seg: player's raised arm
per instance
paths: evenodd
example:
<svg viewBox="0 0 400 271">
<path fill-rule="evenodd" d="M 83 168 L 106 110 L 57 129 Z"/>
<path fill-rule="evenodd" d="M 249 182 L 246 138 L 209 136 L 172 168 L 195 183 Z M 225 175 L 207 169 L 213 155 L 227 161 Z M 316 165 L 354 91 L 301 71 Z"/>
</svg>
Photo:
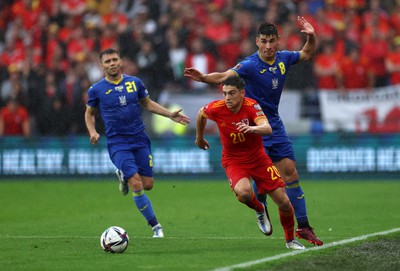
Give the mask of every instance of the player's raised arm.
<svg viewBox="0 0 400 271">
<path fill-rule="evenodd" d="M 300 52 L 300 57 L 299 61 L 306 61 L 310 60 L 315 56 L 317 47 L 317 41 L 316 34 L 314 28 L 304 17 L 298 15 L 297 20 L 301 28 L 301 32 L 307 35 L 307 40 L 302 49 Z"/>
<path fill-rule="evenodd" d="M 184 76 L 196 81 L 201 82 L 212 84 L 220 84 L 224 81 L 229 77 L 233 76 L 237 76 L 237 74 L 232 70 L 228 70 L 224 72 L 215 72 L 207 74 L 203 74 L 198 70 L 192 67 L 188 67 L 190 68 L 185 68 L 184 72 Z"/>
</svg>

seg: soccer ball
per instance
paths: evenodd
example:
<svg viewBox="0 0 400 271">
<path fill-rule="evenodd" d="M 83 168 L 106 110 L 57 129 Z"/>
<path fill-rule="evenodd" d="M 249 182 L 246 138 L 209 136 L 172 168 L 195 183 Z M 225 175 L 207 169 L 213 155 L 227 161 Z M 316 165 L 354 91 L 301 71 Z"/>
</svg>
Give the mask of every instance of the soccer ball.
<svg viewBox="0 0 400 271">
<path fill-rule="evenodd" d="M 116 226 L 111 226 L 102 233 L 100 240 L 100 244 L 103 250 L 107 252 L 116 253 L 122 253 L 127 249 L 129 240 L 129 236 L 123 228 Z"/>
</svg>

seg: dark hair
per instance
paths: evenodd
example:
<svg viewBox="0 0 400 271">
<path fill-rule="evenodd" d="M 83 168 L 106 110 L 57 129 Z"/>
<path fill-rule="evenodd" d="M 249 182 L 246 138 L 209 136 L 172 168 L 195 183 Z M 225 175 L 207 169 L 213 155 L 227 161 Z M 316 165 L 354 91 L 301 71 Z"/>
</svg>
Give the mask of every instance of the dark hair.
<svg viewBox="0 0 400 271">
<path fill-rule="evenodd" d="M 230 76 L 232 77 L 228 77 L 225 81 L 223 81 L 222 85 L 225 86 L 225 85 L 234 86 L 238 88 L 239 90 L 243 90 L 245 86 L 245 83 L 243 79 L 237 76 Z"/>
<path fill-rule="evenodd" d="M 276 26 L 274 24 L 270 23 L 262 23 L 259 27 L 258 29 L 257 36 L 263 35 L 268 36 L 275 36 L 279 37 L 278 31 Z"/>
<path fill-rule="evenodd" d="M 112 48 L 108 48 L 104 50 L 99 54 L 100 60 L 101 60 L 104 55 L 117 54 L 119 56 L 120 54 L 118 50 Z"/>
</svg>

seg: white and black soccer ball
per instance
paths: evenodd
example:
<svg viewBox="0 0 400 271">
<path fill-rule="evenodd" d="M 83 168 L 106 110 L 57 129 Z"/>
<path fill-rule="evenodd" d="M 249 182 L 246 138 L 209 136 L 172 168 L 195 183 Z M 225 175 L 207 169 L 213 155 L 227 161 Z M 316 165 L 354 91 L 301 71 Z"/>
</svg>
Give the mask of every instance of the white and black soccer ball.
<svg viewBox="0 0 400 271">
<path fill-rule="evenodd" d="M 122 253 L 127 249 L 129 241 L 129 237 L 127 233 L 123 228 L 116 226 L 111 226 L 104 231 L 101 236 L 100 241 L 101 246 L 104 251 L 114 253 Z"/>
</svg>

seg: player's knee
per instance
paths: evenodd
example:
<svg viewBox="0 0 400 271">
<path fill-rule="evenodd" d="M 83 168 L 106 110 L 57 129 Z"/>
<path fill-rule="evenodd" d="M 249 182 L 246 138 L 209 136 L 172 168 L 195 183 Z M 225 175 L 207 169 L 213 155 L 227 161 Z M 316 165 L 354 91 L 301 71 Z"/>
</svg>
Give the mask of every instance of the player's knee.
<svg viewBox="0 0 400 271">
<path fill-rule="evenodd" d="M 144 190 L 152 190 L 153 188 L 153 183 L 148 183 L 143 185 Z"/>
<path fill-rule="evenodd" d="M 245 203 L 250 201 L 253 193 L 251 188 L 241 187 L 236 188 L 235 186 L 235 192 L 237 197 L 240 202 Z"/>
<path fill-rule="evenodd" d="M 284 198 L 278 202 L 277 203 L 279 209 L 285 211 L 287 211 L 291 209 L 292 207 L 291 203 L 288 197 L 286 197 Z"/>
<path fill-rule="evenodd" d="M 136 191 L 134 190 L 139 190 L 143 189 L 143 185 L 140 178 L 138 174 L 135 174 L 135 175 L 128 179 L 128 183 L 131 190 Z"/>
<path fill-rule="evenodd" d="M 153 188 L 154 183 L 154 179 L 151 177 L 142 177 L 142 181 L 144 190 L 152 190 Z"/>
<path fill-rule="evenodd" d="M 287 185 L 291 183 L 296 182 L 298 183 L 299 177 L 298 173 L 295 167 L 293 169 L 289 169 L 284 172 L 284 174 L 282 174 L 282 178 Z"/>
</svg>

